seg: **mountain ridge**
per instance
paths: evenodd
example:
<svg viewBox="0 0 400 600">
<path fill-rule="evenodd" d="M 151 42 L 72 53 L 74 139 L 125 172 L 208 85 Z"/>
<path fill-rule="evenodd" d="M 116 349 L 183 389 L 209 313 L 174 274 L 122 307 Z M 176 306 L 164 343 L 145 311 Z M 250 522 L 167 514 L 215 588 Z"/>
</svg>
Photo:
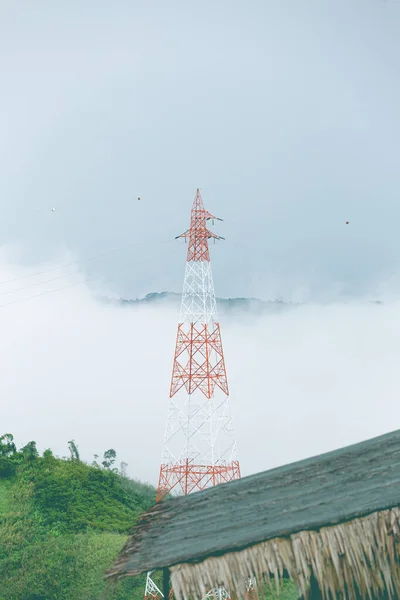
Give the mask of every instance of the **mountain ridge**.
<svg viewBox="0 0 400 600">
<path fill-rule="evenodd" d="M 229 298 L 216 297 L 217 305 L 224 312 L 250 312 L 253 314 L 262 314 L 266 312 L 278 311 L 290 307 L 300 306 L 301 303 L 286 302 L 280 299 L 271 301 L 267 301 L 256 298 L 241 297 Z M 112 298 L 104 296 L 100 297 L 101 301 L 109 304 L 113 304 L 126 307 L 129 306 L 136 306 L 151 305 L 169 302 L 177 306 L 181 302 L 182 293 L 164 291 L 162 292 L 152 292 L 147 294 L 141 298 Z"/>
<path fill-rule="evenodd" d="M 263 300 L 258 298 L 248 297 L 226 297 L 228 298 L 216 297 L 217 305 L 221 312 L 235 314 L 242 313 L 249 313 L 253 315 L 258 315 L 276 313 L 281 311 L 306 305 L 308 302 L 297 302 L 285 301 L 279 298 L 272 300 Z M 162 292 L 152 292 L 147 294 L 141 298 L 113 298 L 105 296 L 100 296 L 99 301 L 106 303 L 126 307 L 130 306 L 134 307 L 170 303 L 178 306 L 181 300 L 182 294 L 177 292 L 172 292 L 164 291 Z M 379 300 L 372 300 L 368 303 L 380 305 L 384 303 Z"/>
</svg>

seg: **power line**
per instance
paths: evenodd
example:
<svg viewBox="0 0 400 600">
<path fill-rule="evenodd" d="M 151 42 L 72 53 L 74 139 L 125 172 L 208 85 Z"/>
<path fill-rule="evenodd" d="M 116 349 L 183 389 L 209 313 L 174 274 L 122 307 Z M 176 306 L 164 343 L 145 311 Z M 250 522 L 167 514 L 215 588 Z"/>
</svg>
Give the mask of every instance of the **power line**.
<svg viewBox="0 0 400 600">
<path fill-rule="evenodd" d="M 84 272 L 84 268 L 74 272 L 64 274 L 54 278 L 35 283 L 25 286 L 13 290 L 9 290 L 2 292 L 0 292 L 0 296 L 16 293 L 23 290 L 53 282 L 54 281 L 67 277 L 70 275 L 75 275 Z"/>
<path fill-rule="evenodd" d="M 24 298 L 18 299 L 8 302 L 4 304 L 0 304 L 0 308 L 1 308 L 17 303 L 49 294 L 67 289 L 73 287 L 77 285 L 81 285 L 90 281 L 101 279 L 101 277 L 97 277 L 87 278 L 80 282 L 77 282 L 63 286 L 63 287 L 45 291 L 38 294 L 32 295 Z"/>
<path fill-rule="evenodd" d="M 88 282 L 102 279 L 102 276 L 96 276 L 94 277 L 87 277 L 82 281 L 69 284 L 56 289 L 48 290 L 22 298 L 16 299 L 6 303 L 0 304 L 0 308 L 2 308 L 17 303 L 22 302 L 49 294 L 67 289 Z M 52 282 L 66 277 L 84 272 L 84 268 L 80 270 L 62 275 L 51 279 L 36 283 L 13 290 L 2 292 L 1 291 L 0 296 L 14 293 L 35 287 L 39 285 Z M 150 259 L 156 257 L 160 252 L 156 252 L 146 258 Z M 162 244 L 174 241 L 173 239 L 159 243 Z M 85 262 L 86 261 L 76 261 L 70 264 Z M 136 261 L 142 263 L 143 259 Z M 53 267 L 50 271 L 55 269 Z"/>
<path fill-rule="evenodd" d="M 146 243 L 149 241 L 147 239 L 142 241 L 134 242 L 121 247 L 113 248 L 111 249 L 91 257 L 87 259 L 81 259 L 39 271 L 33 273 L 12 278 L 4 281 L 0 281 L 0 285 L 5 285 L 17 281 L 22 280 L 43 274 L 57 270 L 62 268 L 66 268 L 78 264 L 86 263 L 101 257 L 110 253 L 124 250 L 135 245 Z M 163 244 L 168 243 L 175 240 L 172 238 L 158 243 Z"/>
<path fill-rule="evenodd" d="M 146 239 L 110 249 L 95 255 L 86 259 L 81 259 L 45 269 L 32 273 L 11 278 L 7 280 L 0 281 L 0 285 L 6 285 L 16 281 L 20 281 L 61 269 L 66 268 L 80 264 L 84 264 L 102 257 L 114 252 L 122 251 L 133 246 L 143 244 L 149 241 Z M 88 277 L 80 282 L 76 282 L 54 289 L 45 291 L 22 298 L 16 299 L 6 303 L 0 304 L 0 308 L 32 299 L 67 289 L 85 283 L 101 279 L 101 275 L 94 277 Z M 0 297 L 16 293 L 35 287 L 63 279 L 72 275 L 77 275 L 86 271 L 82 268 L 75 271 L 69 272 L 46 280 L 31 284 L 12 290 L 8 290 L 0 292 Z M 175 241 L 175 237 L 170 239 L 161 241 L 155 244 L 158 246 L 166 244 Z M 152 258 L 158 254 L 158 252 L 150 256 L 147 256 L 147 259 Z M 235 220 L 227 223 L 237 223 Z M 137 262 L 143 262 L 143 258 L 141 260 Z"/>
</svg>

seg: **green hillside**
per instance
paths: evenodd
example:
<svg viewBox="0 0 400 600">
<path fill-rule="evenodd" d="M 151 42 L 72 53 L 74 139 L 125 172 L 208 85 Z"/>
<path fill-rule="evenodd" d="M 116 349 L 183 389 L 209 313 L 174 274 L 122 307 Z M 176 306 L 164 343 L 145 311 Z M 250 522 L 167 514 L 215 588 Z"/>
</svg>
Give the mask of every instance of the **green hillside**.
<svg viewBox="0 0 400 600">
<path fill-rule="evenodd" d="M 67 460 L 55 458 L 49 449 L 40 456 L 33 441 L 18 452 L 10 435 L 0 438 L 0 600 L 98 600 L 106 591 L 105 598 L 112 597 L 116 600 L 143 599 L 144 577 L 125 579 L 116 589 L 108 590 L 102 576 L 112 563 L 126 539 L 126 535 L 141 513 L 155 502 L 155 489 L 128 479 L 113 469 L 114 451 L 106 452 L 101 465 L 89 466 L 81 461 L 76 446 L 70 442 L 71 458 Z"/>
<path fill-rule="evenodd" d="M 114 467 L 116 456 L 114 449 L 107 450 L 101 461 L 89 465 L 80 460 L 78 449 L 73 441 L 69 442 L 70 459 L 58 459 L 48 449 L 40 456 L 33 441 L 17 451 L 11 434 L 0 436 L 0 600 L 96 600 L 112 598 L 116 600 L 143 600 L 145 576 L 123 579 L 116 588 L 108 588 L 103 577 L 126 540 L 128 532 L 142 512 L 155 502 L 155 489 L 126 477 Z M 279 597 L 283 600 L 292 600 L 298 596 L 289 583 Z"/>
</svg>

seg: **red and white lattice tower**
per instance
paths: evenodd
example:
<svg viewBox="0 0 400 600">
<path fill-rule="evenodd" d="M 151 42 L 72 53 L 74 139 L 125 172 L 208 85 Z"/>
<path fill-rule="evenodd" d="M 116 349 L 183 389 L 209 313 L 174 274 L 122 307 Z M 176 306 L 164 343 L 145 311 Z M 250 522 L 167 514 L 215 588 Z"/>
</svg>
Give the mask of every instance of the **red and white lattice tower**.
<svg viewBox="0 0 400 600">
<path fill-rule="evenodd" d="M 170 403 L 165 435 L 164 447 L 158 485 L 157 501 L 161 501 L 169 493 L 187 494 L 240 478 L 240 467 L 236 455 L 236 446 L 229 404 L 229 391 L 210 260 L 209 241 L 223 239 L 207 228 L 207 221 L 219 220 L 205 209 L 198 189 L 192 206 L 190 228 L 175 239 L 184 238 L 188 244 L 186 268 L 170 389 Z M 150 572 L 147 578 L 145 597 L 149 600 L 164 596 L 152 580 Z M 215 596 L 221 600 L 229 596 L 225 589 L 210 590 L 209 596 Z"/>
</svg>

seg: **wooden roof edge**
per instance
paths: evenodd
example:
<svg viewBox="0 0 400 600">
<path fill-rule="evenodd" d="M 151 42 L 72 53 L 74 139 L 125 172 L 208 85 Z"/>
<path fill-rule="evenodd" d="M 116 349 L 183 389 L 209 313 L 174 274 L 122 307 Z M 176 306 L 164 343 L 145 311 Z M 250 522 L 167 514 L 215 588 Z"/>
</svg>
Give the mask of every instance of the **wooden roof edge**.
<svg viewBox="0 0 400 600">
<path fill-rule="evenodd" d="M 399 510 L 400 516 L 400 497 L 397 502 L 382 503 L 379 507 L 375 507 L 365 511 L 357 511 L 347 514 L 345 518 L 338 518 L 329 522 L 323 522 L 319 520 L 311 521 L 307 527 L 296 529 L 281 530 L 267 537 L 260 537 L 247 544 L 228 545 L 222 549 L 206 553 L 202 552 L 187 559 L 183 556 L 172 561 L 146 562 L 127 568 L 129 557 L 140 552 L 140 543 L 143 537 L 143 526 L 155 516 L 155 521 L 160 511 L 153 510 L 159 505 L 154 506 L 145 513 L 134 528 L 132 532 L 111 569 L 107 571 L 105 578 L 116 578 L 140 575 L 149 571 L 166 568 L 170 569 L 183 564 L 190 566 L 202 563 L 206 560 L 219 558 L 228 554 L 240 553 L 254 546 L 278 540 L 289 539 L 293 536 L 312 532 L 317 533 L 327 529 L 341 525 L 345 526 L 349 523 L 365 519 L 371 516 L 388 511 Z M 158 520 L 154 525 L 158 527 Z"/>
<path fill-rule="evenodd" d="M 396 440 L 398 437 L 400 445 L 400 429 L 312 457 L 290 463 L 231 482 L 199 492 L 193 495 L 171 498 L 155 505 L 140 517 L 137 523 L 133 528 L 126 543 L 122 549 L 113 566 L 106 574 L 107 578 L 122 576 L 127 574 L 136 575 L 155 568 L 171 567 L 181 563 L 176 560 L 162 564 L 155 563 L 147 564 L 147 560 L 136 566 L 131 563 L 127 569 L 130 556 L 141 553 L 142 543 L 148 535 L 157 537 L 162 534 L 162 520 L 167 519 L 173 519 L 179 511 L 179 505 L 183 502 L 196 502 L 209 494 L 220 493 L 222 488 L 235 490 L 237 486 L 242 486 L 245 480 L 253 479 L 254 483 L 269 473 L 299 468 L 304 464 L 326 460 L 330 457 L 341 456 L 347 452 L 356 453 L 364 448 L 369 448 L 375 444 L 381 444 L 390 439 Z M 377 511 L 389 509 L 397 505 L 396 501 L 389 504 L 376 505 L 367 510 L 346 514 L 344 518 L 330 523 L 317 523 L 310 521 L 310 526 L 306 528 L 278 533 L 279 536 L 293 535 L 299 531 L 315 530 L 338 523 L 360 518 Z M 230 546 L 222 551 L 218 551 L 215 555 L 223 553 L 242 551 L 245 546 Z M 191 558 L 191 562 L 201 562 L 205 557 L 201 555 Z M 267 541 L 273 537 L 267 537 L 253 541 L 251 545 Z"/>
<path fill-rule="evenodd" d="M 159 515 L 166 512 L 170 499 L 169 501 L 157 503 L 140 516 L 137 522 L 131 530 L 128 538 L 121 550 L 111 569 L 107 570 L 105 577 L 110 578 L 114 577 L 123 572 L 125 573 L 121 567 L 127 563 L 128 557 L 132 554 L 140 551 L 141 543 L 143 539 L 147 534 L 153 523 Z M 131 569 L 128 574 L 135 575 L 139 575 L 142 573 L 152 569 L 150 566 L 149 568 Z M 156 568 L 161 568 L 165 565 L 162 565 Z"/>
</svg>

